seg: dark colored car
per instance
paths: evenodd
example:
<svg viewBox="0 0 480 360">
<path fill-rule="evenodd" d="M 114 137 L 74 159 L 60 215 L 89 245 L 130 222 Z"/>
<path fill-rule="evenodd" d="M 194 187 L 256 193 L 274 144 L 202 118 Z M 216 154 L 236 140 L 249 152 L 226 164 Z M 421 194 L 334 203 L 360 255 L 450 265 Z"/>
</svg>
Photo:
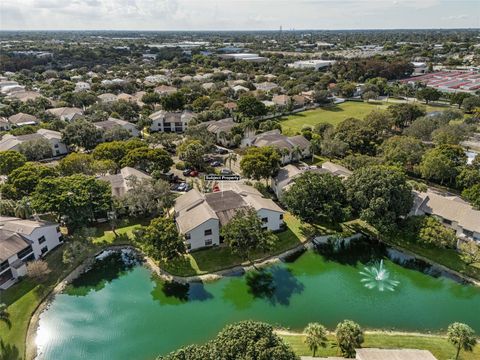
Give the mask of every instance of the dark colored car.
<svg viewBox="0 0 480 360">
<path fill-rule="evenodd" d="M 212 161 L 210 165 L 213 167 L 218 167 L 222 165 L 223 164 L 219 161 Z"/>
</svg>

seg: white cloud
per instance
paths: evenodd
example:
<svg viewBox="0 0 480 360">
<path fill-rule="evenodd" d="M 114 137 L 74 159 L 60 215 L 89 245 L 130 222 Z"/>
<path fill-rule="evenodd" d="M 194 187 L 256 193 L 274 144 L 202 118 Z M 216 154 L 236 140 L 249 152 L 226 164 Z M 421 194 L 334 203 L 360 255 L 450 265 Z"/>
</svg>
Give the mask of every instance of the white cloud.
<svg viewBox="0 0 480 360">
<path fill-rule="evenodd" d="M 0 29 L 110 29 L 173 30 L 258 29 L 277 29 L 281 24 L 284 29 L 293 28 L 302 29 L 401 28 L 462 27 L 479 27 L 478 19 L 463 14 L 480 13 L 480 1 L 476 0 L 280 0 L 42 0 L 26 0 L 6 1 L 0 0 Z"/>
</svg>

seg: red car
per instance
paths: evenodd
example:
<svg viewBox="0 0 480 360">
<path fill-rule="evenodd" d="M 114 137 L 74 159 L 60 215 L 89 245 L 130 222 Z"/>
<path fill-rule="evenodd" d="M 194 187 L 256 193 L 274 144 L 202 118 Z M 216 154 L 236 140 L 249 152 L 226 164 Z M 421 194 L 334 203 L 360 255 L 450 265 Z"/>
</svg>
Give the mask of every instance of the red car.
<svg viewBox="0 0 480 360">
<path fill-rule="evenodd" d="M 199 172 L 195 170 L 192 170 L 189 175 L 192 177 L 197 177 L 199 174 Z"/>
</svg>

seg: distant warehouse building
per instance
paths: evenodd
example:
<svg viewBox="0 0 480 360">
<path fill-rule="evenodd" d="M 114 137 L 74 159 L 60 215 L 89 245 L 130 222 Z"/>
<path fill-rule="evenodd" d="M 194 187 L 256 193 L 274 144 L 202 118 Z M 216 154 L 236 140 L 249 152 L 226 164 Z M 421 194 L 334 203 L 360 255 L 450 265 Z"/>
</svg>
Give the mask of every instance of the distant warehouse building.
<svg viewBox="0 0 480 360">
<path fill-rule="evenodd" d="M 313 69 L 317 71 L 320 69 L 329 67 L 336 62 L 333 60 L 327 60 L 313 59 L 311 60 L 304 60 L 296 61 L 293 63 L 288 64 L 288 68 L 289 67 L 297 69 Z"/>
<path fill-rule="evenodd" d="M 219 55 L 221 58 L 226 59 L 233 59 L 239 61 L 239 60 L 243 60 L 249 62 L 264 62 L 268 61 L 268 58 L 259 56 L 258 54 L 250 53 L 232 53 L 228 54 L 225 54 Z"/>
</svg>

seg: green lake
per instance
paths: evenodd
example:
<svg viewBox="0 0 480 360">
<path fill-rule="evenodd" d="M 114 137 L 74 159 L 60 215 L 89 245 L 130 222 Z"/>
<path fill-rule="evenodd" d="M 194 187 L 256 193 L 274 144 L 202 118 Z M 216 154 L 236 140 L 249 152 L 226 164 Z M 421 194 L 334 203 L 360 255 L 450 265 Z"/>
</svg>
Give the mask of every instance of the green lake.
<svg viewBox="0 0 480 360">
<path fill-rule="evenodd" d="M 107 257 L 67 288 L 64 293 L 57 295 L 46 311 L 41 316 L 37 338 L 39 359 L 52 360 L 96 359 L 137 360 L 150 360 L 184 345 L 206 342 L 227 324 L 246 319 L 254 319 L 300 331 L 308 322 L 317 321 L 332 329 L 342 319 L 353 319 L 366 328 L 376 328 L 412 331 L 444 331 L 450 322 L 463 321 L 480 333 L 480 288 L 459 283 L 411 259 L 403 259 L 402 266 L 387 259 L 388 249 L 372 249 L 365 245 L 362 249 L 344 250 L 341 257 L 328 251 L 320 253 L 309 251 L 295 259 L 272 266 L 263 272 L 225 278 L 212 283 L 183 285 L 161 281 L 142 265 L 125 266 L 118 254 Z M 365 267 L 384 258 L 384 270 L 389 272 L 368 281 Z M 366 287 L 387 275 L 392 287 L 382 292 L 376 286 Z M 362 256 L 351 256 L 361 250 Z"/>
</svg>

